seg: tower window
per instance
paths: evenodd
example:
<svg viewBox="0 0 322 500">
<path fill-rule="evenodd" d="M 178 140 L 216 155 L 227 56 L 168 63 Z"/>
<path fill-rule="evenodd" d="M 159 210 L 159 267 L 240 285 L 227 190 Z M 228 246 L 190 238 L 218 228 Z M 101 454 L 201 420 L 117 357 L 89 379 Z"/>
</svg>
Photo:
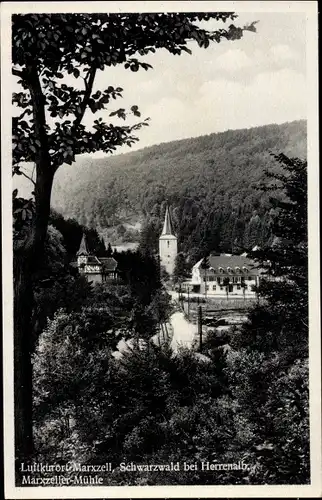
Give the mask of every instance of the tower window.
<svg viewBox="0 0 322 500">
<path fill-rule="evenodd" d="M 170 244 L 168 240 L 167 243 L 168 248 Z"/>
</svg>

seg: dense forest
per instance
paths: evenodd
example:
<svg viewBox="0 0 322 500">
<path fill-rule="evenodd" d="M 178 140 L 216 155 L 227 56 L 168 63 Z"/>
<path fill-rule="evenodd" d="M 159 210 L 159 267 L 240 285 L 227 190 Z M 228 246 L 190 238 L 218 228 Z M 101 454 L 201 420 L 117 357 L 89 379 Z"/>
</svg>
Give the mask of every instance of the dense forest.
<svg viewBox="0 0 322 500">
<path fill-rule="evenodd" d="M 269 240 L 273 212 L 267 196 L 257 189 L 263 179 L 265 170 L 270 168 L 275 162 L 269 153 L 282 151 L 287 155 L 306 158 L 306 121 L 295 121 L 279 125 L 269 125 L 248 129 L 229 131 L 157 145 L 134 152 L 101 159 L 82 157 L 72 166 L 63 166 L 56 176 L 52 204 L 65 216 L 74 218 L 82 224 L 95 228 L 105 240 L 115 243 L 122 241 L 134 241 L 139 239 L 138 231 L 130 227 L 132 223 L 142 222 L 141 245 L 156 246 L 166 203 L 171 204 L 174 224 L 178 235 L 180 249 L 194 260 L 211 250 L 233 252 L 252 248 L 255 244 L 263 245 Z"/>
<path fill-rule="evenodd" d="M 254 252 L 254 258 L 264 266 L 269 261 L 278 280 L 263 280 L 258 290 L 262 300 L 248 310 L 248 321 L 239 327 L 231 327 L 223 337 L 215 330 L 209 330 L 201 353 L 181 347 L 176 353 L 166 341 L 156 345 L 151 338 L 157 330 L 160 320 L 167 320 L 174 307 L 161 285 L 154 257 L 135 252 L 125 252 L 117 256 L 123 280 L 113 285 L 90 285 L 83 277 L 65 277 L 64 283 L 49 289 L 36 293 L 36 302 L 42 315 L 47 317 L 37 341 L 33 361 L 35 381 L 34 403 L 36 462 L 67 464 L 100 464 L 111 461 L 113 472 L 100 475 L 104 485 L 192 485 L 307 484 L 310 479 L 308 401 L 308 315 L 306 162 L 279 155 L 275 159 L 282 166 L 281 173 L 266 180 L 277 182 L 287 201 L 275 200 L 281 214 L 273 223 L 272 232 L 280 242 L 269 249 Z M 51 228 L 47 240 L 47 271 L 63 267 L 66 240 Z M 179 463 L 179 471 L 122 470 L 121 464 L 166 464 Z M 122 339 L 145 339 L 145 347 L 138 343 L 120 357 L 115 357 L 118 341 Z M 244 463 L 245 468 L 224 471 L 204 468 L 207 463 L 212 465 Z M 50 311 L 42 308 L 45 301 L 52 306 Z M 72 468 L 66 476 L 73 480 L 74 474 Z M 193 468 L 184 471 L 184 462 Z M 65 221 L 66 228 L 72 222 Z"/>
</svg>

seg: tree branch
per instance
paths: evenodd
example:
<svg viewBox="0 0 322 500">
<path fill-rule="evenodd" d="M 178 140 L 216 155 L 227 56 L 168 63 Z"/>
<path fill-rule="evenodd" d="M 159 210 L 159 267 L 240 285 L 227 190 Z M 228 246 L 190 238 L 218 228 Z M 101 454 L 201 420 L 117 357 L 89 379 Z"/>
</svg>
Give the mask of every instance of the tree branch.
<svg viewBox="0 0 322 500">
<path fill-rule="evenodd" d="M 34 186 L 36 186 L 36 185 L 35 181 L 21 170 L 20 169 L 20 173 L 26 178 L 33 183 Z"/>
<path fill-rule="evenodd" d="M 96 67 L 91 67 L 93 68 L 90 68 L 86 77 L 84 80 L 85 84 L 85 92 L 83 100 L 80 106 L 81 110 L 77 116 L 73 124 L 73 129 L 75 129 L 81 122 L 84 116 L 92 91 L 94 81 L 97 69 Z"/>
<path fill-rule="evenodd" d="M 27 110 L 26 108 L 24 112 L 23 110 L 23 113 L 17 117 L 17 120 L 21 120 L 27 113 L 28 115 L 32 114 L 32 113 L 28 107 Z"/>
</svg>

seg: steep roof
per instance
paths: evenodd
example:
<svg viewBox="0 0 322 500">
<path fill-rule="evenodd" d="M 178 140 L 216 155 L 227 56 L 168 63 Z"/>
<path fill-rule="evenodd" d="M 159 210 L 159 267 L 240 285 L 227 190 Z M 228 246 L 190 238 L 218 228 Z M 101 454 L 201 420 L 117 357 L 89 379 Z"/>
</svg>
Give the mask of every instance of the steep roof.
<svg viewBox="0 0 322 500">
<path fill-rule="evenodd" d="M 90 255 L 92 256 L 89 256 L 87 260 L 87 264 L 94 265 L 101 265 L 100 258 L 99 260 L 96 256 Z"/>
<path fill-rule="evenodd" d="M 83 255 L 87 256 L 89 255 L 88 248 L 87 246 L 85 233 L 83 233 L 83 234 L 79 249 L 76 255 L 78 256 Z"/>
<path fill-rule="evenodd" d="M 106 271 L 115 271 L 117 267 L 117 261 L 112 257 L 105 257 L 99 259 L 102 265 L 103 265 L 103 269 Z"/>
<path fill-rule="evenodd" d="M 98 266 L 100 267 L 102 271 L 115 271 L 117 267 L 117 261 L 113 258 L 99 258 L 95 256 L 88 256 L 87 263 L 86 265 L 93 265 Z M 73 261 L 72 263 L 71 261 L 71 266 L 76 268 L 79 267 L 77 261 Z"/>
<path fill-rule="evenodd" d="M 228 273 L 228 268 L 232 269 L 231 270 L 230 274 L 235 272 L 235 268 L 239 268 L 241 273 L 251 271 L 251 273 L 256 275 L 260 273 L 260 271 L 257 267 L 256 263 L 244 255 L 235 255 L 221 254 L 219 255 L 210 255 L 208 258 L 209 265 L 209 269 L 212 268 L 217 272 L 221 267 L 224 273 Z M 194 267 L 196 269 L 202 267 L 201 265 L 204 259 L 202 259 L 196 263 Z M 246 270 L 242 269 L 246 267 Z"/>
<path fill-rule="evenodd" d="M 76 261 L 71 262 L 70 264 L 72 267 L 82 267 L 82 269 L 85 265 L 96 266 L 102 267 L 102 264 L 99 259 L 95 256 L 88 256 L 86 264 L 82 264 L 79 266 L 79 263 Z"/>
<path fill-rule="evenodd" d="M 163 228 L 161 235 L 161 236 L 168 235 L 174 235 L 173 229 L 170 212 L 168 206 L 166 208 L 165 218 Z"/>
</svg>

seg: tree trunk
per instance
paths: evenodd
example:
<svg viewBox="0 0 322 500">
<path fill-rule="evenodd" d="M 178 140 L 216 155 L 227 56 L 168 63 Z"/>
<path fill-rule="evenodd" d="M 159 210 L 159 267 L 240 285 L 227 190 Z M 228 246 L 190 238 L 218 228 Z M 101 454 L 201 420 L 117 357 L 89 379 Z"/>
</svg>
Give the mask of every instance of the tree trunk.
<svg viewBox="0 0 322 500">
<path fill-rule="evenodd" d="M 15 435 L 17 474 L 21 466 L 21 462 L 27 461 L 28 457 L 32 457 L 33 451 L 32 424 L 32 373 L 31 354 L 32 348 L 31 341 L 32 337 L 31 324 L 31 319 L 33 304 L 33 298 L 31 281 L 30 264 L 27 259 L 22 256 L 15 256 L 13 268 L 14 272 L 14 397 Z"/>
<path fill-rule="evenodd" d="M 46 131 L 45 100 L 40 83 L 37 66 L 33 60 L 26 67 L 25 75 L 31 98 L 34 124 L 34 135 L 40 144 L 35 156 L 36 170 L 35 195 L 35 212 L 31 226 L 25 241 L 14 240 L 14 381 L 15 427 L 15 445 L 17 472 L 19 471 L 21 462 L 28 462 L 33 456 L 32 386 L 32 362 L 31 358 L 34 346 L 32 327 L 33 297 L 33 289 L 32 282 L 34 274 L 43 258 L 45 241 L 50 213 L 50 203 L 52 186 L 55 170 L 51 164 L 48 146 L 48 139 Z"/>
<path fill-rule="evenodd" d="M 53 178 L 53 174 L 49 172 L 37 176 L 39 184 L 36 188 L 35 196 L 36 200 L 36 210 L 32 227 L 24 244 L 14 253 L 14 381 L 15 429 L 16 472 L 18 480 L 22 461 L 26 463 L 32 459 L 34 451 L 33 441 L 32 398 L 32 363 L 31 359 L 34 348 L 34 342 L 32 326 L 33 298 L 33 288 L 32 284 L 33 276 L 43 256 L 45 240 L 50 212 L 50 201 Z"/>
</svg>

